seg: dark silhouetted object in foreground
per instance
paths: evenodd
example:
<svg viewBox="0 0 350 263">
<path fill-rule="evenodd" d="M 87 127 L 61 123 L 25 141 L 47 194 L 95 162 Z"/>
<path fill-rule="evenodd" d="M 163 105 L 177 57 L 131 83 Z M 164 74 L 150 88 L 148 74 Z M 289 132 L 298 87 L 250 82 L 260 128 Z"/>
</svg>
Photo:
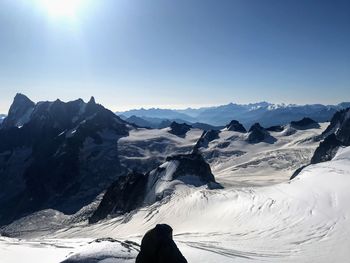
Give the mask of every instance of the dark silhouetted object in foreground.
<svg viewBox="0 0 350 263">
<path fill-rule="evenodd" d="M 136 259 L 136 263 L 187 263 L 187 260 L 183 256 L 178 248 L 172 238 L 172 229 L 169 225 L 163 224 L 157 224 L 156 227 L 148 231 L 144 236 L 141 243 L 141 249 L 139 254 Z"/>
</svg>

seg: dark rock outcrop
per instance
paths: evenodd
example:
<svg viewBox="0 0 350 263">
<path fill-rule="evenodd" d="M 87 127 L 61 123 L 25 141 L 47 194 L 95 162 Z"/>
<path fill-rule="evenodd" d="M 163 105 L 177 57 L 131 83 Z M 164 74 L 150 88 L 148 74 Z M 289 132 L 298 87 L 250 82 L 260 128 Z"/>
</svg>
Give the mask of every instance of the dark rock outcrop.
<svg viewBox="0 0 350 263">
<path fill-rule="evenodd" d="M 231 131 L 242 132 L 240 133 L 245 133 L 247 132 L 243 125 L 236 120 L 233 120 L 226 126 L 227 130 Z"/>
<path fill-rule="evenodd" d="M 277 126 L 273 126 L 266 128 L 267 131 L 276 132 L 282 132 L 284 129 L 284 127 L 279 125 L 275 125 Z"/>
<path fill-rule="evenodd" d="M 310 118 L 306 117 L 304 117 L 304 118 L 298 121 L 293 121 L 290 123 L 291 127 L 296 128 L 294 129 L 302 130 L 311 129 L 320 128 L 320 125 L 315 121 Z"/>
<path fill-rule="evenodd" d="M 133 172 L 125 176 L 121 176 L 110 186 L 108 188 L 98 208 L 89 219 L 89 223 L 94 223 L 106 217 L 110 214 L 122 214 L 126 212 L 129 212 L 137 208 L 143 201 L 145 195 L 146 187 L 148 179 L 148 174 L 145 175 L 137 172 Z"/>
<path fill-rule="evenodd" d="M 211 171 L 210 165 L 205 161 L 201 154 L 193 153 L 191 154 L 181 154 L 167 157 L 166 160 L 168 162 L 173 161 L 177 161 L 178 165 L 176 171 L 173 173 L 172 178 L 174 180 L 189 175 L 197 177 L 202 184 L 215 183 L 215 178 Z"/>
<path fill-rule="evenodd" d="M 335 155 L 339 147 L 343 145 L 343 143 L 339 140 L 337 138 L 335 134 L 332 134 L 328 136 L 323 140 L 315 151 L 312 158 L 310 164 L 314 164 L 331 160 Z"/>
<path fill-rule="evenodd" d="M 259 123 L 255 123 L 249 130 L 249 134 L 247 140 L 250 143 L 257 143 L 264 142 L 273 143 L 277 140 L 269 134 Z"/>
<path fill-rule="evenodd" d="M 22 94 L 18 93 L 15 97 L 11 106 L 9 110 L 8 116 L 4 119 L 1 125 L 2 128 L 8 128 L 21 126 L 25 124 L 30 118 L 30 116 L 34 108 L 35 104 L 35 103 L 30 100 L 29 98 Z"/>
<path fill-rule="evenodd" d="M 180 124 L 176 122 L 172 122 L 170 126 L 171 130 L 170 128 L 169 133 L 171 133 L 180 137 L 185 136 L 188 131 L 192 128 L 192 126 L 185 123 Z"/>
<path fill-rule="evenodd" d="M 208 144 L 212 141 L 219 138 L 220 131 L 216 130 L 210 130 L 208 131 L 204 131 L 201 136 L 198 140 L 194 148 L 194 152 L 198 151 L 200 147 L 208 147 Z"/>
<path fill-rule="evenodd" d="M 336 134 L 337 139 L 342 142 L 343 145 L 346 146 L 350 145 L 350 108 L 347 108 L 336 113 L 331 120 L 330 124 L 327 128 L 321 135 L 325 137 L 333 133 Z"/>
<path fill-rule="evenodd" d="M 345 146 L 343 147 L 350 146 L 350 108 L 345 109 L 335 113 L 331 121 L 329 126 L 327 128 L 318 139 L 322 140 L 324 138 L 320 143 L 318 147 L 315 151 L 311 160 L 310 164 L 314 164 L 331 160 L 335 155 L 340 147 Z M 291 179 L 295 178 L 301 171 L 303 169 L 299 169 L 295 171 Z"/>
<path fill-rule="evenodd" d="M 128 135 L 129 128 L 128 124 L 113 113 L 95 102 L 94 97 L 87 103 L 80 99 L 66 103 L 59 100 L 52 102 L 40 102 L 35 105 L 23 95 L 16 95 L 14 102 L 10 109 L 7 121 L 0 126 L 0 225 L 6 224 L 29 213 L 48 208 L 52 208 L 68 214 L 74 213 L 89 203 L 121 174 L 125 173 L 125 168 L 121 167 L 118 157 L 116 142 L 120 137 Z M 19 126 L 16 122 L 25 119 L 25 123 Z"/>
<path fill-rule="evenodd" d="M 321 137 L 323 136 L 325 139 L 321 142 L 319 146 L 316 150 L 311 160 L 312 164 L 331 160 L 334 156 L 340 146 L 350 146 L 350 108 L 348 108 L 337 112 L 333 117 L 329 125 L 326 130 L 322 133 Z"/>
<path fill-rule="evenodd" d="M 172 235 L 172 229 L 169 225 L 163 224 L 157 224 L 156 227 L 148 231 L 144 236 L 141 243 L 141 249 L 139 254 L 136 259 L 136 263 L 187 263 L 187 261 L 181 253 L 173 240 Z"/>
<path fill-rule="evenodd" d="M 145 174 L 133 172 L 127 176 L 119 177 L 107 190 L 99 206 L 89 220 L 90 223 L 94 223 L 105 218 L 109 215 L 120 215 L 141 207 L 145 205 L 149 205 L 170 195 L 174 190 L 172 182 L 177 181 L 187 185 L 200 186 L 206 185 L 210 188 L 219 188 L 221 186 L 215 182 L 215 179 L 211 171 L 209 164 L 206 163 L 201 155 L 196 152 L 191 154 L 183 154 L 168 157 L 164 164 Z M 162 191 L 159 191 L 157 186 L 161 186 Z"/>
<path fill-rule="evenodd" d="M 295 177 L 299 175 L 299 174 L 304 168 L 308 166 L 309 165 L 303 165 L 303 166 L 294 171 L 291 177 L 290 176 L 290 180 L 294 179 Z"/>
</svg>

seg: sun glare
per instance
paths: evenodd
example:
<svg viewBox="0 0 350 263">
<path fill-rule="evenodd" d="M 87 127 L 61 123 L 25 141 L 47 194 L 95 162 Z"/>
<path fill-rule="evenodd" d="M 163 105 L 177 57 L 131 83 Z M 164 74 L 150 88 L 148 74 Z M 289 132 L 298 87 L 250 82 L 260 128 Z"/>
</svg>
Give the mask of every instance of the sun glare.
<svg viewBox="0 0 350 263">
<path fill-rule="evenodd" d="M 57 18 L 74 18 L 79 10 L 81 6 L 83 0 L 40 0 L 41 4 L 46 11 L 50 17 Z"/>
</svg>

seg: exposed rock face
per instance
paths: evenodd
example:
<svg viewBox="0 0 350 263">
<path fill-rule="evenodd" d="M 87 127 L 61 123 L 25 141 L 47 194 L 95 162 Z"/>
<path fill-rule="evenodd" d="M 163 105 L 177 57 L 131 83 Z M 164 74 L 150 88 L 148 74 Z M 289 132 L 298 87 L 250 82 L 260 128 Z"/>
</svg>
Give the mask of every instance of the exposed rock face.
<svg viewBox="0 0 350 263">
<path fill-rule="evenodd" d="M 9 110 L 8 116 L 3 120 L 2 127 L 5 128 L 18 127 L 24 125 L 25 123 L 29 121 L 30 115 L 32 112 L 34 108 L 35 104 L 28 98 L 25 95 L 18 93 L 15 97 L 13 102 Z"/>
<path fill-rule="evenodd" d="M 197 151 L 199 148 L 204 147 L 208 147 L 208 144 L 212 141 L 219 138 L 220 131 L 216 130 L 210 130 L 208 131 L 204 131 L 203 133 L 197 142 L 194 148 L 194 151 Z"/>
<path fill-rule="evenodd" d="M 320 143 L 317 149 L 316 149 L 312 158 L 310 164 L 314 164 L 331 160 L 335 155 L 340 147 L 345 146 L 350 146 L 350 108 L 345 109 L 335 113 L 331 121 L 329 126 L 327 128 L 322 134 L 319 139 L 325 138 Z M 299 169 L 292 175 L 291 179 L 295 178 L 300 172 L 303 169 Z"/>
<path fill-rule="evenodd" d="M 275 132 L 282 132 L 284 130 L 283 126 L 277 125 L 276 126 L 272 126 L 265 129 L 268 131 Z"/>
<path fill-rule="evenodd" d="M 193 127 L 185 123 L 180 124 L 176 122 L 172 122 L 170 126 L 170 128 L 171 128 L 169 132 L 173 134 L 181 137 L 186 135 L 186 133 Z"/>
<path fill-rule="evenodd" d="M 324 134 L 321 135 L 326 136 L 332 133 L 335 133 L 338 140 L 339 140 L 346 146 L 350 145 L 350 108 L 347 108 L 336 113 L 331 120 L 330 124 L 327 128 L 323 133 Z"/>
<path fill-rule="evenodd" d="M 340 146 L 350 146 L 350 108 L 337 112 L 332 119 L 330 124 L 327 128 L 322 134 L 325 138 L 320 144 L 316 150 L 311 160 L 312 164 L 331 160 L 335 155 L 337 151 Z"/>
<path fill-rule="evenodd" d="M 105 217 L 110 214 L 122 214 L 126 212 L 129 212 L 135 209 L 143 202 L 145 194 L 148 177 L 148 175 L 143 174 L 135 172 L 131 172 L 126 176 L 120 176 L 107 190 L 98 208 L 94 213 L 89 219 L 89 223 L 94 223 Z"/>
<path fill-rule="evenodd" d="M 46 208 L 53 208 L 65 213 L 73 213 L 90 202 L 113 181 L 120 174 L 125 172 L 125 168 L 121 167 L 118 158 L 118 150 L 115 142 L 121 137 L 127 135 L 130 127 L 113 113 L 95 102 L 93 97 L 88 103 L 84 103 L 81 99 L 66 103 L 59 100 L 34 104 L 23 95 L 16 95 L 14 102 L 10 109 L 7 119 L 0 127 L 0 196 L 0 225 L 8 223 L 26 214 Z M 19 127 L 19 120 L 25 120 Z"/>
<path fill-rule="evenodd" d="M 264 141 L 265 142 L 273 143 L 275 140 L 259 123 L 255 123 L 249 130 L 249 134 L 247 140 L 250 143 L 259 143 Z"/>
<path fill-rule="evenodd" d="M 320 128 L 320 125 L 315 121 L 310 118 L 304 117 L 304 118 L 298 121 L 293 121 L 290 123 L 293 128 L 301 130 L 307 129 L 311 129 Z"/>
<path fill-rule="evenodd" d="M 165 163 L 146 174 L 133 173 L 128 176 L 118 178 L 107 190 L 99 206 L 88 222 L 93 223 L 105 218 L 110 214 L 119 215 L 131 211 L 144 205 L 150 205 L 172 194 L 176 187 L 183 184 L 190 185 L 197 187 L 206 185 L 210 188 L 217 188 L 221 186 L 215 182 L 215 178 L 211 172 L 210 166 L 206 163 L 201 155 L 196 153 L 187 154 L 172 156 L 167 158 Z"/>
<path fill-rule="evenodd" d="M 172 235 L 172 229 L 169 225 L 163 224 L 157 224 L 156 227 L 148 231 L 144 236 L 141 243 L 141 249 L 139 254 L 136 259 L 136 263 L 187 263 L 187 260 L 183 256 L 173 240 Z"/>
<path fill-rule="evenodd" d="M 332 135 L 327 136 L 320 144 L 318 148 L 315 151 L 313 156 L 311 160 L 311 164 L 314 164 L 331 160 L 335 155 L 339 147 L 343 145 L 341 141 L 338 140 L 335 134 L 330 134 Z"/>
<path fill-rule="evenodd" d="M 215 183 L 215 179 L 213 173 L 212 175 L 211 169 L 208 163 L 206 163 L 202 156 L 199 154 L 192 153 L 194 154 L 184 154 L 167 157 L 166 160 L 168 162 L 178 161 L 178 165 L 177 168 L 172 175 L 172 180 L 179 179 L 180 177 L 184 177 L 188 175 L 194 176 L 198 178 L 201 184 L 206 184 L 211 182 Z"/>
<path fill-rule="evenodd" d="M 245 133 L 247 132 L 243 125 L 236 120 L 233 120 L 226 126 L 227 130 L 231 131 L 242 132 L 240 133 Z"/>
</svg>

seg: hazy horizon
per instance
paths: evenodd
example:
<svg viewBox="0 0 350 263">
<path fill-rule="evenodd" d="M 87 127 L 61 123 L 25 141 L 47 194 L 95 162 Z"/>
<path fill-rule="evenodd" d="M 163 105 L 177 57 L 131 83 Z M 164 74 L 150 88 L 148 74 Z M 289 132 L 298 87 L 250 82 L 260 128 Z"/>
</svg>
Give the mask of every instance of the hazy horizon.
<svg viewBox="0 0 350 263">
<path fill-rule="evenodd" d="M 119 108 L 113 105 L 109 107 L 100 102 L 96 97 L 92 95 L 95 99 L 96 103 L 103 105 L 106 108 L 114 112 L 125 112 L 131 110 L 136 110 L 143 109 L 147 110 L 152 109 L 163 109 L 176 110 L 195 109 L 211 107 L 215 107 L 225 105 L 232 104 L 230 103 L 241 105 L 254 104 L 261 103 L 265 102 L 277 105 L 298 105 L 296 106 L 305 105 L 321 104 L 324 105 L 337 105 L 346 102 L 350 102 L 350 101 L 341 101 L 333 103 L 318 103 L 320 102 L 312 103 L 304 103 L 306 104 L 296 103 L 274 102 L 263 100 L 258 101 L 254 102 L 246 102 L 240 103 L 232 101 L 226 102 L 227 103 L 215 104 L 191 105 L 185 106 L 187 105 L 156 105 L 142 106 L 138 106 L 127 108 Z M 58 99 L 64 102 L 66 102 L 78 99 L 83 99 L 84 102 L 88 102 L 91 96 L 84 98 L 79 97 L 69 100 L 64 100 L 60 98 L 41 100 L 34 100 L 26 94 L 18 92 L 26 96 L 35 103 L 46 101 L 54 101 Z M 0 112 L 0 114 L 8 114 L 8 109 L 4 112 Z M 12 98 L 10 103 L 12 103 Z"/>
</svg>

